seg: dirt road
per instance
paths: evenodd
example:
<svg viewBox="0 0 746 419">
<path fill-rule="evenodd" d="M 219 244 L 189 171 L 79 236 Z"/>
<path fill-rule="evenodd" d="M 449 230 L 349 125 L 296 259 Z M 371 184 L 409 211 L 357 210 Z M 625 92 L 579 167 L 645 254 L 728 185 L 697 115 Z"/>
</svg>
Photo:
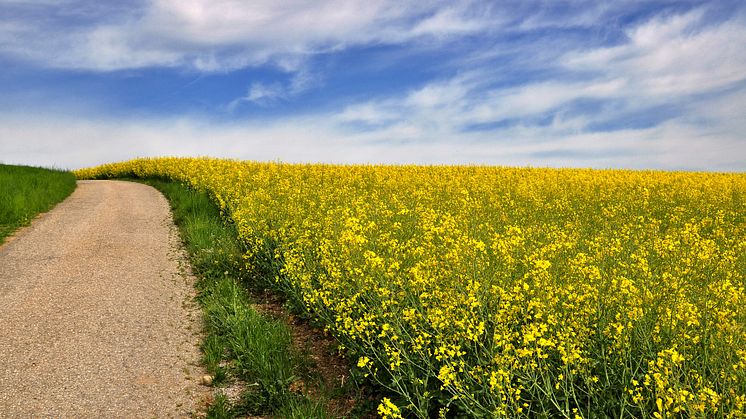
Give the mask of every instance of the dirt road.
<svg viewBox="0 0 746 419">
<path fill-rule="evenodd" d="M 190 417 L 204 390 L 198 382 L 200 316 L 191 302 L 194 293 L 191 276 L 186 274 L 183 255 L 167 202 L 154 188 L 140 184 L 115 181 L 81 181 L 72 195 L 0 248 L 0 417 Z"/>
</svg>

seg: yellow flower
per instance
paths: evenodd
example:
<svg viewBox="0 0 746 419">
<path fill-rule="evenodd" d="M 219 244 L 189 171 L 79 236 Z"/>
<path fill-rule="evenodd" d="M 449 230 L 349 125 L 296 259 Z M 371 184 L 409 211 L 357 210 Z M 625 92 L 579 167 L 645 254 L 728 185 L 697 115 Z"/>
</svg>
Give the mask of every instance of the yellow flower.
<svg viewBox="0 0 746 419">
<path fill-rule="evenodd" d="M 400 410 L 395 404 L 391 402 L 389 398 L 383 398 L 377 409 L 378 414 L 383 418 L 389 418 L 394 419 L 402 417 Z"/>
<path fill-rule="evenodd" d="M 746 337 L 745 240 L 746 174 L 454 166 L 380 166 L 264 163 L 203 158 L 161 158 L 135 160 L 76 171 L 78 178 L 131 176 L 168 178 L 208 195 L 236 229 L 245 253 L 238 261 L 247 272 L 268 272 L 266 281 L 313 317 L 351 353 L 368 354 L 357 359 L 358 368 L 386 370 L 372 375 L 407 401 L 407 414 L 424 418 L 442 406 L 433 406 L 432 382 L 441 382 L 439 400 L 450 400 L 450 406 L 487 417 L 525 414 L 553 402 L 545 397 L 588 397 L 589 417 L 605 415 L 592 407 L 633 402 L 644 416 L 737 417 L 746 403 Z M 401 416 L 399 408 L 385 398 L 379 407 L 380 415 Z M 556 394 L 543 396 L 530 389 L 542 388 L 553 382 Z M 617 388 L 618 380 L 628 380 L 631 386 Z M 219 255 L 209 254 L 205 260 L 221 261 Z"/>
<path fill-rule="evenodd" d="M 360 357 L 357 363 L 357 366 L 360 368 L 365 368 L 372 364 L 371 360 L 366 356 L 361 356 L 363 357 Z"/>
</svg>

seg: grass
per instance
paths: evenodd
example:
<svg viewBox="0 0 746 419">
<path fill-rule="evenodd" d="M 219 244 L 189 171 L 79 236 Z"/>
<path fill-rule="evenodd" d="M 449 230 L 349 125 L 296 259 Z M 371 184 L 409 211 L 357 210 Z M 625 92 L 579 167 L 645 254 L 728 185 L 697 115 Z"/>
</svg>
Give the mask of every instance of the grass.
<svg viewBox="0 0 746 419">
<path fill-rule="evenodd" d="M 38 214 L 49 210 L 72 193 L 77 181 L 71 172 L 24 166 L 15 166 L 0 164 L 0 243 L 13 232 L 19 228 L 26 225 Z"/>
<path fill-rule="evenodd" d="M 217 388 L 236 386 L 245 388 L 238 400 L 229 400 L 222 391 L 216 391 L 214 400 L 207 413 L 209 418 L 228 418 L 257 415 L 288 418 L 321 418 L 330 417 L 329 401 L 331 397 L 340 397 L 335 390 L 321 387 L 313 395 L 297 390 L 301 382 L 320 382 L 313 372 L 313 362 L 305 352 L 294 347 L 291 327 L 281 320 L 259 313 L 254 307 L 249 282 L 250 278 L 256 279 L 256 273 L 247 272 L 242 257 L 244 251 L 238 239 L 236 229 L 224 219 L 207 194 L 191 190 L 182 184 L 154 179 L 137 180 L 159 189 L 171 203 L 175 222 L 179 228 L 188 253 L 193 271 L 198 278 L 198 299 L 203 309 L 207 332 L 202 345 L 204 366 L 213 378 L 212 385 Z M 342 397 L 349 397 L 343 389 Z"/>
</svg>

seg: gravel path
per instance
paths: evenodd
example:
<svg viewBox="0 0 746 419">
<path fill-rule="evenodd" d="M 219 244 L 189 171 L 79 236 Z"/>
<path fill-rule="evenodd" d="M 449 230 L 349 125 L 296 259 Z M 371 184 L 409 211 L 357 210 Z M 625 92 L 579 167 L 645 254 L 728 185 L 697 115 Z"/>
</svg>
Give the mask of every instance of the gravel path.
<svg viewBox="0 0 746 419">
<path fill-rule="evenodd" d="M 66 200 L 0 248 L 0 417 L 121 417 L 134 418 L 191 416 L 207 392 L 198 382 L 200 315 L 192 301 L 194 290 L 166 199 L 154 189 L 142 184 L 114 181 L 79 181 L 77 190 Z"/>
</svg>

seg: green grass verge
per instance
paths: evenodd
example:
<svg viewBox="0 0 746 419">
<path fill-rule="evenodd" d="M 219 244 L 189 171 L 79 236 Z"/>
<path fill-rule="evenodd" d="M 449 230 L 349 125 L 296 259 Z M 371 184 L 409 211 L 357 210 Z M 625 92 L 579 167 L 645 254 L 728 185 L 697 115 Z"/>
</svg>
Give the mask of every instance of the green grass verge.
<svg viewBox="0 0 746 419">
<path fill-rule="evenodd" d="M 242 258 L 243 252 L 234 227 L 228 224 L 206 194 L 194 191 L 178 183 L 150 179 L 136 180 L 153 186 L 163 193 L 171 203 L 175 222 L 179 228 L 189 256 L 193 271 L 198 278 L 198 299 L 204 311 L 207 335 L 202 345 L 204 366 L 213 377 L 213 387 L 229 386 L 238 379 L 246 386 L 239 401 L 232 403 L 219 392 L 208 412 L 209 418 L 230 418 L 239 416 L 262 415 L 290 418 L 328 418 L 323 397 L 312 400 L 306 395 L 290 390 L 294 381 L 308 377 L 308 361 L 293 348 L 290 327 L 281 321 L 261 315 L 251 306 L 251 298 L 242 279 L 247 277 Z"/>
<path fill-rule="evenodd" d="M 24 166 L 15 166 L 0 164 L 0 243 L 15 230 L 27 224 L 38 214 L 49 210 L 73 192 L 76 185 L 76 178 L 71 172 Z"/>
</svg>

